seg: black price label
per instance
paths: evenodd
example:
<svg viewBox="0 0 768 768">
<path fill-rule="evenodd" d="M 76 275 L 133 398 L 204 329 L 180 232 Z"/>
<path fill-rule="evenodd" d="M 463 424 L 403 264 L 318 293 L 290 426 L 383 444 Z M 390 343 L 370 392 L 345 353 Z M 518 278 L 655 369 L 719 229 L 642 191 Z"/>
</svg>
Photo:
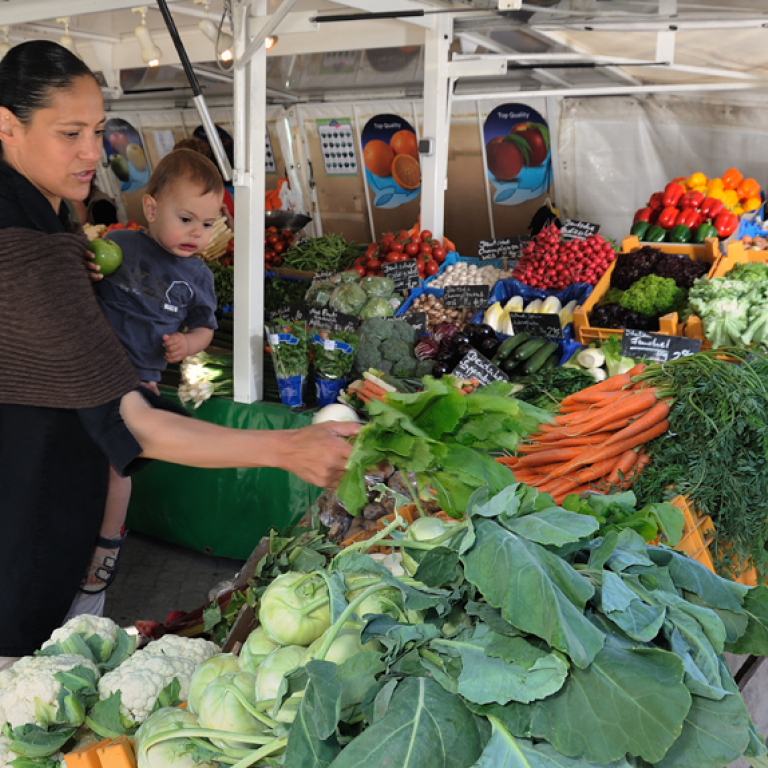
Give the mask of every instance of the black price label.
<svg viewBox="0 0 768 768">
<path fill-rule="evenodd" d="M 583 240 L 592 235 L 596 234 L 600 229 L 600 225 L 595 223 L 567 219 L 561 229 L 562 237 L 566 240 Z"/>
<path fill-rule="evenodd" d="M 298 302 L 279 308 L 271 314 L 271 318 L 289 322 L 303 321 L 307 319 L 308 315 L 308 310 L 305 302 Z"/>
<path fill-rule="evenodd" d="M 531 336 L 551 340 L 559 340 L 563 339 L 563 332 L 559 315 L 555 314 L 515 313 L 509 313 L 510 320 L 515 333 L 528 332 Z"/>
<path fill-rule="evenodd" d="M 318 271 L 313 274 L 311 282 L 313 283 L 330 281 L 338 273 L 333 270 L 321 270 L 323 271 Z"/>
<path fill-rule="evenodd" d="M 446 286 L 444 290 L 443 305 L 446 308 L 485 308 L 487 304 L 490 288 L 488 285 L 455 285 L 453 286 Z"/>
<path fill-rule="evenodd" d="M 635 359 L 647 359 L 656 362 L 667 362 L 698 353 L 701 349 L 702 344 L 701 340 L 675 336 L 671 336 L 631 329 L 625 329 L 622 336 L 621 347 L 621 355 Z"/>
<path fill-rule="evenodd" d="M 382 264 L 382 273 L 393 281 L 395 291 L 406 290 L 420 286 L 421 280 L 418 270 L 418 266 L 414 260 L 396 262 L 386 262 Z"/>
<path fill-rule="evenodd" d="M 315 329 L 323 330 L 352 332 L 356 332 L 361 320 L 357 317 L 348 315 L 326 308 L 318 308 L 310 307 L 308 310 L 308 324 Z"/>
<path fill-rule="evenodd" d="M 530 242 L 531 237 L 513 237 L 479 241 L 478 248 L 478 258 L 482 261 L 488 261 L 505 258 L 509 259 L 508 268 L 513 268 L 520 259 L 522 255 L 522 251 L 526 244 Z"/>
<path fill-rule="evenodd" d="M 413 327 L 417 334 L 422 334 L 427 332 L 427 314 L 424 312 L 415 312 L 413 313 L 409 313 L 391 318 L 398 320 L 403 320 Z"/>
<path fill-rule="evenodd" d="M 479 352 L 475 350 L 470 350 L 462 359 L 453 371 L 453 375 L 460 378 L 477 380 L 482 385 L 498 380 L 508 381 L 509 379 L 505 373 Z"/>
</svg>

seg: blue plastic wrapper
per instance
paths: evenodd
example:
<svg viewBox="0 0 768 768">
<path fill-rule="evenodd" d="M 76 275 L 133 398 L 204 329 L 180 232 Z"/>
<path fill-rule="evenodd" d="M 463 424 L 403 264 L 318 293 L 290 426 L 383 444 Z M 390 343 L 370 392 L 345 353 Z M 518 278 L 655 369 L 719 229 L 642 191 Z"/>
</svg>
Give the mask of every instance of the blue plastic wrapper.
<svg viewBox="0 0 768 768">
<path fill-rule="evenodd" d="M 337 402 L 338 396 L 341 391 L 346 385 L 346 378 L 331 380 L 315 378 L 317 405 L 322 407 Z"/>
<path fill-rule="evenodd" d="M 505 302 L 514 296 L 521 295 L 526 303 L 538 299 L 545 299 L 551 296 L 556 296 L 564 306 L 575 299 L 581 305 L 588 298 L 593 289 L 593 285 L 576 283 L 558 292 L 534 288 L 514 279 L 504 279 L 497 282 L 493 287 L 489 296 L 488 307 L 497 301 Z"/>
<path fill-rule="evenodd" d="M 303 405 L 303 400 L 302 395 L 305 377 L 303 375 L 293 376 L 294 377 L 284 378 L 277 377 L 277 381 L 282 404 L 291 407 L 298 407 Z"/>
</svg>

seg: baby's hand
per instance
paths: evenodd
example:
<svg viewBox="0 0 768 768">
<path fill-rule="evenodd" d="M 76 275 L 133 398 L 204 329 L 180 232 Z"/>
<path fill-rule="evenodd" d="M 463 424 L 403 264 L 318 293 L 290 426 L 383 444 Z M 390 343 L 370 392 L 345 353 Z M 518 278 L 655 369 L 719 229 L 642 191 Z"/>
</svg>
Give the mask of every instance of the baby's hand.
<svg viewBox="0 0 768 768">
<path fill-rule="evenodd" d="M 189 353 L 187 337 L 183 334 L 178 332 L 173 334 L 163 336 L 163 343 L 166 351 L 165 358 L 169 363 L 174 363 L 181 362 Z"/>
<path fill-rule="evenodd" d="M 85 252 L 86 266 L 89 271 L 89 276 L 92 282 L 98 282 L 102 280 L 104 276 L 100 272 L 100 267 L 92 261 L 96 255 L 90 251 L 86 250 Z"/>
</svg>

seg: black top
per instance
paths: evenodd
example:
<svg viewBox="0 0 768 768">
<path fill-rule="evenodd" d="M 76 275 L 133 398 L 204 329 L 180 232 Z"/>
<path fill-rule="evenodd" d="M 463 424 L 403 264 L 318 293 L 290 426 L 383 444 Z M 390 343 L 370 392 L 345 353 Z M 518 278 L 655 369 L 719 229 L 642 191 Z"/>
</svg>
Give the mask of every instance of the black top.
<svg viewBox="0 0 768 768">
<path fill-rule="evenodd" d="M 130 474 L 146 462 L 137 458 L 141 449 L 119 415 L 119 399 L 98 408 L 72 410 L 0 404 L 0 582 L 3 594 L 0 627 L 0 656 L 31 655 L 63 621 L 91 559 L 103 514 L 110 461 L 122 473 Z M 58 216 L 40 192 L 24 177 L 0 161 L 0 228 L 23 227 L 49 234 L 70 231 L 67 209 L 62 203 Z M 34 307 L 20 307 L 19 312 L 34 312 Z"/>
</svg>

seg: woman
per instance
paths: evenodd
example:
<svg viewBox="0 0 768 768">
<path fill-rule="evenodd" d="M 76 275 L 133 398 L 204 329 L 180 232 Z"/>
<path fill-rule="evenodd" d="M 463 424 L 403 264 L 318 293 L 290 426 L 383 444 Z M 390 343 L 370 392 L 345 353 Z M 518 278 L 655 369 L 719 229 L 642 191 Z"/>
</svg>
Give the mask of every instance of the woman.
<svg viewBox="0 0 768 768">
<path fill-rule="evenodd" d="M 351 446 L 343 438 L 357 432 L 353 425 L 312 426 L 301 430 L 265 432 L 226 429 L 164 410 L 163 400 L 140 388 L 133 369 L 98 308 L 84 266 L 85 240 L 71 233 L 64 199 L 85 200 L 100 156 L 105 118 L 101 93 L 94 76 L 82 62 L 63 47 L 47 41 L 34 41 L 15 46 L 0 63 L 0 349 L 0 581 L 3 591 L 3 615 L 0 624 L 0 657 L 16 657 L 34 652 L 66 615 L 91 557 L 105 503 L 109 462 L 128 475 L 150 457 L 198 467 L 279 467 L 319 486 L 334 486 L 340 478 Z"/>
</svg>

